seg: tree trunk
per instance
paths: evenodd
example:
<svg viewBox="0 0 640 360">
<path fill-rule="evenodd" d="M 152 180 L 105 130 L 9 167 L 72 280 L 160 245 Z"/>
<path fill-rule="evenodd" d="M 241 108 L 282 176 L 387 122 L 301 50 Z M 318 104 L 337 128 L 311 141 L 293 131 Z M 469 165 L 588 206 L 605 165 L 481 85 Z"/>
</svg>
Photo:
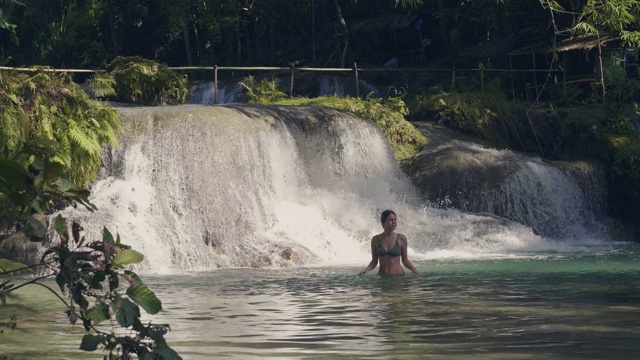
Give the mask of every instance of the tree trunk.
<svg viewBox="0 0 640 360">
<path fill-rule="evenodd" d="M 442 44 L 443 49 L 448 47 L 448 39 L 446 33 L 446 25 L 445 20 L 443 16 L 440 16 L 438 21 L 439 23 L 439 27 Z M 442 12 L 444 8 L 444 1 L 442 0 L 438 0 L 438 9 L 441 13 Z"/>
<path fill-rule="evenodd" d="M 342 29 L 344 38 L 344 47 L 340 63 L 340 67 L 345 67 L 346 61 L 346 57 L 348 49 L 349 43 L 349 33 L 348 28 L 344 19 L 342 15 L 340 6 L 338 0 L 334 0 L 334 4 L 335 4 L 338 21 Z"/>
<path fill-rule="evenodd" d="M 600 38 L 598 35 L 598 42 L 599 40 L 598 47 L 598 53 L 600 76 L 602 87 L 602 98 L 603 104 L 606 104 L 606 88 L 604 74 L 603 68 L 602 51 L 602 47 L 600 42 Z"/>
<path fill-rule="evenodd" d="M 108 21 L 110 30 L 112 43 L 114 54 L 114 58 L 118 56 L 120 52 L 119 51 L 119 46 L 117 41 L 114 20 L 113 10 L 111 0 L 106 0 L 106 4 Z"/>
<path fill-rule="evenodd" d="M 189 34 L 188 25 L 188 20 L 184 19 L 186 20 L 183 20 L 183 35 L 185 44 L 185 48 L 187 59 L 188 66 L 193 66 L 192 46 Z"/>
</svg>

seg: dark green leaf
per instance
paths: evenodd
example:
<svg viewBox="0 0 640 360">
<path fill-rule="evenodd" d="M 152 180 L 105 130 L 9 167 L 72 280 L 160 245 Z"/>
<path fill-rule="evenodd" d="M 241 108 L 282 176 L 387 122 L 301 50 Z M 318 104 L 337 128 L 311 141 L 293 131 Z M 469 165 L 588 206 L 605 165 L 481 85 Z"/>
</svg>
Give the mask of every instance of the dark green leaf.
<svg viewBox="0 0 640 360">
<path fill-rule="evenodd" d="M 135 324 L 137 319 L 139 322 L 140 312 L 139 307 L 128 299 L 117 296 L 117 300 L 115 303 L 116 319 L 120 326 L 125 327 L 129 327 Z"/>
<path fill-rule="evenodd" d="M 181 360 L 182 358 L 172 349 L 168 346 L 162 346 L 155 349 L 154 348 L 153 354 L 158 355 L 161 359 L 166 360 Z"/>
<path fill-rule="evenodd" d="M 98 346 L 104 338 L 104 336 L 100 335 L 85 334 L 82 339 L 80 347 L 80 350 L 89 351 L 95 351 L 98 347 Z"/>
<path fill-rule="evenodd" d="M 97 271 L 94 276 L 93 276 L 89 282 L 89 284 L 92 289 L 96 289 L 100 290 L 104 288 L 103 287 L 101 283 L 106 279 L 106 276 L 104 271 Z"/>
<path fill-rule="evenodd" d="M 105 226 L 103 229 L 103 240 L 106 244 L 110 246 L 114 246 L 115 244 L 115 242 L 113 236 Z"/>
<path fill-rule="evenodd" d="M 47 162 L 44 177 L 45 175 L 45 179 L 52 180 L 58 179 L 62 176 L 64 171 L 64 167 L 62 164 L 55 162 Z"/>
<path fill-rule="evenodd" d="M 80 238 L 80 231 L 84 230 L 83 229 L 78 223 L 74 221 L 72 224 L 72 234 L 74 241 L 75 244 L 79 244 Z"/>
<path fill-rule="evenodd" d="M 67 226 L 66 219 L 60 215 L 58 215 L 55 219 L 54 224 L 54 228 L 57 234 L 61 236 L 66 240 L 68 241 L 69 237 Z"/>
<path fill-rule="evenodd" d="M 148 313 L 153 315 L 157 313 L 162 309 L 162 305 L 160 300 L 156 296 L 146 285 L 141 282 L 132 285 L 127 289 L 126 294 L 134 301 L 142 307 Z"/>
<path fill-rule="evenodd" d="M 98 324 L 103 321 L 110 319 L 109 309 L 107 305 L 103 303 L 99 303 L 94 307 L 87 309 L 86 315 L 94 324 Z"/>
<path fill-rule="evenodd" d="M 16 162 L 4 159 L 0 159 L 0 180 L 13 188 L 20 190 L 25 188 L 28 182 L 27 180 L 30 176 L 26 170 L 20 165 Z"/>
<path fill-rule="evenodd" d="M 57 284 L 58 284 L 61 291 L 63 293 L 65 292 L 66 284 L 66 280 L 64 275 L 61 271 L 55 278 Z"/>
</svg>

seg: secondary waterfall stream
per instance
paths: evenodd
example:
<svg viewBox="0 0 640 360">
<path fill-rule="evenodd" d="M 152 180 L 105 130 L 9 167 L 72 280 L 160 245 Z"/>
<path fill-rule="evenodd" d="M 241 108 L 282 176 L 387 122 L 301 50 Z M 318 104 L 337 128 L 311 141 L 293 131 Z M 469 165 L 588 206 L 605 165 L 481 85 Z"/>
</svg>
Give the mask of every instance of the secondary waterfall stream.
<svg viewBox="0 0 640 360">
<path fill-rule="evenodd" d="M 379 128 L 371 122 L 346 113 L 324 108 L 271 107 L 246 105 L 213 106 L 185 105 L 181 106 L 144 108 L 120 108 L 125 129 L 121 149 L 106 152 L 102 177 L 93 187 L 91 200 L 99 208 L 94 214 L 78 209 L 66 209 L 67 216 L 92 219 L 83 223 L 88 236 L 98 236 L 103 226 L 120 233 L 123 241 L 146 255 L 144 270 L 159 273 L 227 267 L 278 267 L 315 264 L 365 264 L 369 259 L 369 238 L 380 230 L 379 212 L 390 207 L 399 214 L 399 231 L 408 236 L 412 259 L 451 257 L 511 257 L 543 251 L 562 251 L 596 244 L 600 239 L 580 240 L 547 239 L 536 235 L 529 227 L 497 217 L 477 215 L 428 207 L 421 200 L 412 184 L 399 169 Z"/>
</svg>

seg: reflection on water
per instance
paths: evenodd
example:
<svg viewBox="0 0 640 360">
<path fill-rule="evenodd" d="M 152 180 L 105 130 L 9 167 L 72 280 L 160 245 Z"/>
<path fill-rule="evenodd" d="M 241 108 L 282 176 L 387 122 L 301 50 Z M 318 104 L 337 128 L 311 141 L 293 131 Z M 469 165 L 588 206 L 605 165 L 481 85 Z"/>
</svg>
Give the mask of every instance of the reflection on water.
<svg viewBox="0 0 640 360">
<path fill-rule="evenodd" d="M 380 278 L 373 274 L 362 277 L 355 276 L 356 268 L 227 269 L 204 273 L 168 276 L 145 276 L 146 280 L 163 301 L 165 311 L 152 318 L 154 322 L 171 324 L 169 343 L 187 359 L 227 358 L 232 359 L 263 358 L 293 359 L 354 358 L 422 358 L 426 356 L 443 356 L 459 358 L 492 358 L 513 359 L 538 357 L 564 359 L 605 358 L 633 358 L 640 353 L 640 271 L 638 251 L 612 252 L 542 259 L 510 259 L 417 263 L 422 275 L 391 278 Z M 78 345 L 82 330 L 66 332 L 62 321 L 37 330 L 51 334 L 66 359 Z"/>
</svg>

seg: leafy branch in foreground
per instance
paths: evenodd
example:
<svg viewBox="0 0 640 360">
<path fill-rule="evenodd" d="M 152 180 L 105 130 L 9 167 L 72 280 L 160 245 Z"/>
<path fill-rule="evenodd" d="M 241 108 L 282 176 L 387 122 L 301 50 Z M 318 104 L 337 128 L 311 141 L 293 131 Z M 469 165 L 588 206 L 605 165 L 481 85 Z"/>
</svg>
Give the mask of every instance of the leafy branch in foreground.
<svg viewBox="0 0 640 360">
<path fill-rule="evenodd" d="M 53 226 L 60 239 L 59 244 L 49 247 L 41 258 L 38 265 L 45 269 L 45 275 L 20 282 L 9 277 L 19 271 L 30 271 L 30 267 L 5 259 L 0 259 L 0 284 L 0 303 L 6 304 L 9 294 L 27 285 L 39 285 L 54 293 L 67 309 L 66 313 L 71 324 L 81 323 L 86 331 L 80 345 L 81 350 L 89 351 L 102 350 L 107 353 L 104 359 L 132 359 L 135 354 L 140 359 L 182 359 L 179 355 L 167 345 L 164 335 L 170 330 L 169 325 L 142 324 L 140 307 L 152 315 L 162 310 L 162 303 L 135 273 L 126 269 L 127 265 L 140 263 L 144 256 L 121 242 L 119 234 L 115 238 L 105 227 L 101 240 L 89 240 L 82 236 L 82 226 L 59 215 L 55 218 Z M 90 212 L 96 208 L 88 199 L 89 191 L 78 188 L 71 182 L 61 178 L 62 166 L 51 159 L 55 154 L 56 145 L 52 143 L 47 146 L 30 149 L 31 155 L 39 158 L 27 168 L 12 159 L 0 158 L 0 242 L 4 234 L 19 232 L 24 234 L 30 241 L 43 242 L 46 226 L 35 216 L 45 212 L 53 202 L 66 202 L 85 206 Z M 59 292 L 40 281 L 55 277 Z M 12 318 L 7 322 L 0 322 L 0 326 L 16 328 L 16 319 Z M 102 324 L 113 319 L 125 332 Z M 0 139 L 5 137 L 1 131 Z"/>
</svg>

